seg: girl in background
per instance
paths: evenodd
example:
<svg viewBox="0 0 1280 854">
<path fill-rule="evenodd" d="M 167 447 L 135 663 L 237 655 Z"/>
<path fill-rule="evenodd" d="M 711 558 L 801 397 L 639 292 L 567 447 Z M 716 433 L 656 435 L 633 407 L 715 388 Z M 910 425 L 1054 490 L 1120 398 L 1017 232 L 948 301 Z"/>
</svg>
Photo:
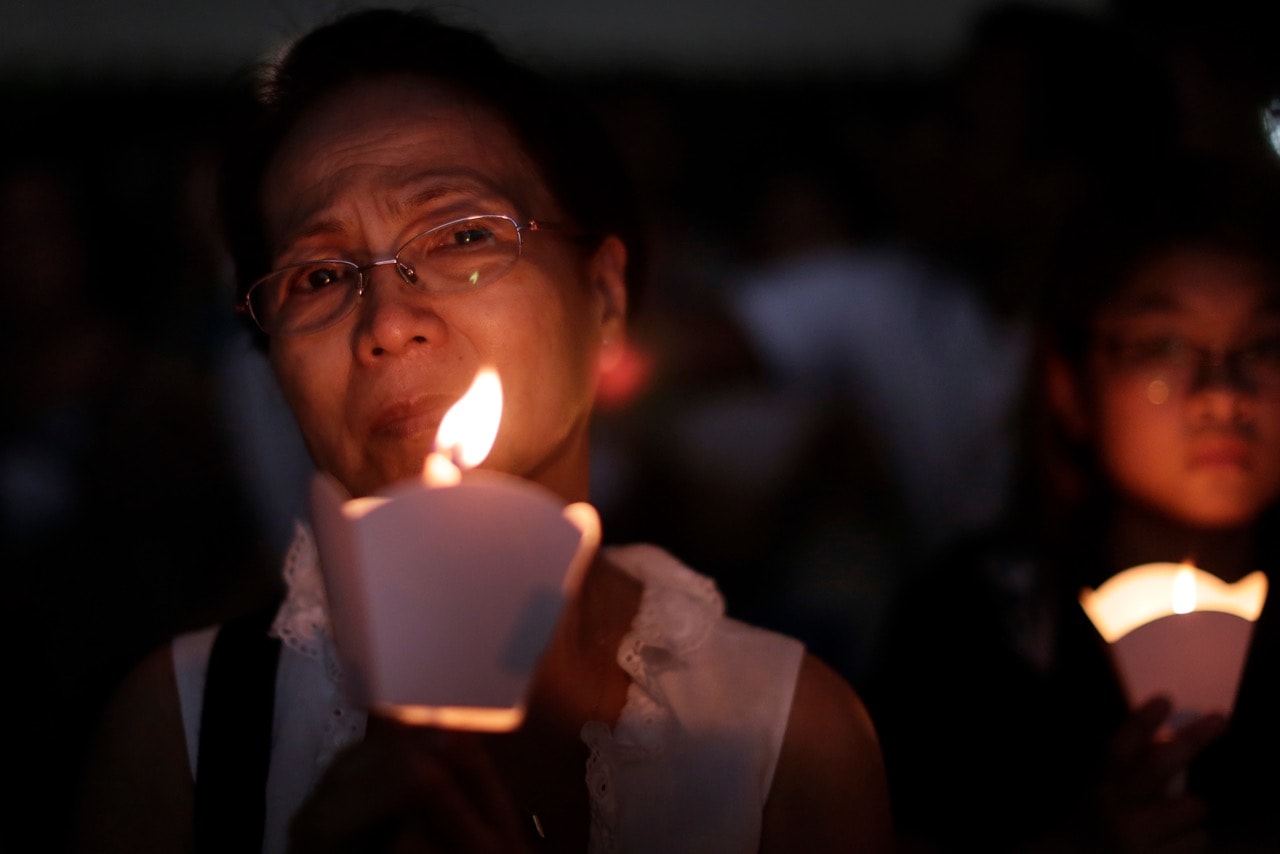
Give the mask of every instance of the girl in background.
<svg viewBox="0 0 1280 854">
<path fill-rule="evenodd" d="M 1207 714 L 1173 730 L 1167 697 L 1152 697 L 1128 707 L 1099 637 L 1078 602 L 1079 593 L 1136 564 L 1187 559 L 1230 583 L 1259 568 L 1275 582 L 1280 565 L 1276 521 L 1280 482 L 1280 198 L 1273 174 L 1245 174 L 1232 165 L 1188 157 L 1144 166 L 1097 189 L 1068 224 L 1040 303 L 1037 350 L 1026 391 L 1028 429 L 1022 498 L 1002 528 L 962 544 L 897 602 L 875 675 L 863 691 L 880 727 L 899 828 L 913 850 L 1247 851 L 1276 844 L 1277 707 L 1266 684 L 1280 671 L 1275 648 L 1276 593 L 1260 617 L 1233 715 Z"/>
</svg>

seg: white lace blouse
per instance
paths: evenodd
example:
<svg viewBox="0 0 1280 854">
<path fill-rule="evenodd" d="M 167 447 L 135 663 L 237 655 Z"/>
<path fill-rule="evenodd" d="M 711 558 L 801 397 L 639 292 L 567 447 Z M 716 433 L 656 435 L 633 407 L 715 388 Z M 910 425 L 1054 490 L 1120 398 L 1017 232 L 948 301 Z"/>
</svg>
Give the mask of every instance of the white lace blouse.
<svg viewBox="0 0 1280 854">
<path fill-rule="evenodd" d="M 589 790 L 592 820 L 590 851 L 596 854 L 647 852 L 715 854 L 758 851 L 762 813 L 782 742 L 803 650 L 799 641 L 725 617 L 723 600 L 711 579 L 693 572 L 658 547 L 643 544 L 608 548 L 608 559 L 645 585 L 640 607 L 616 657 L 633 681 L 615 729 L 601 722 L 586 722 L 580 736 L 590 751 L 583 778 Z M 337 751 L 363 737 L 365 715 L 344 700 L 341 671 L 330 638 L 317 552 L 308 529 L 299 522 L 284 570 L 289 593 L 271 629 L 284 643 L 277 679 L 264 851 L 275 854 L 286 850 L 288 823 Z M 215 627 L 176 638 L 173 649 L 191 769 L 196 767 L 205 671 Z"/>
</svg>

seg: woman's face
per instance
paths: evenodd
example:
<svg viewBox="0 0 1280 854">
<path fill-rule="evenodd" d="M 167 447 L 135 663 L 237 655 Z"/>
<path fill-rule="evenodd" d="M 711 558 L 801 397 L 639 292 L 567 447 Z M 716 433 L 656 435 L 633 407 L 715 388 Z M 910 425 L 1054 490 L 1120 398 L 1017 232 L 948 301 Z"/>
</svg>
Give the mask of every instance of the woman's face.
<svg viewBox="0 0 1280 854">
<path fill-rule="evenodd" d="M 1183 249 L 1160 256 L 1140 267 L 1121 294 L 1100 313 L 1083 391 L 1084 418 L 1104 468 L 1123 496 L 1181 523 L 1198 528 L 1223 529 L 1249 525 L 1280 493 L 1280 308 L 1260 269 L 1243 259 L 1205 250 Z"/>
<path fill-rule="evenodd" d="M 430 296 L 407 285 L 392 265 L 374 267 L 356 310 L 335 325 L 312 333 L 271 338 L 270 359 L 316 464 L 342 482 L 353 495 L 364 495 L 420 473 L 442 417 L 485 365 L 496 369 L 503 386 L 504 407 L 497 439 L 484 465 L 538 481 L 570 501 L 587 498 L 588 425 L 603 341 L 620 339 L 625 315 L 624 248 L 613 238 L 589 254 L 564 232 L 526 232 L 521 258 L 503 278 L 473 291 Z M 291 130 L 268 169 L 263 209 L 275 267 L 318 259 L 342 259 L 364 264 L 391 257 L 410 238 L 435 225 L 471 214 L 506 214 L 519 221 L 560 222 L 563 215 L 527 156 L 498 116 L 451 91 L 407 76 L 355 83 L 323 99 Z"/>
</svg>

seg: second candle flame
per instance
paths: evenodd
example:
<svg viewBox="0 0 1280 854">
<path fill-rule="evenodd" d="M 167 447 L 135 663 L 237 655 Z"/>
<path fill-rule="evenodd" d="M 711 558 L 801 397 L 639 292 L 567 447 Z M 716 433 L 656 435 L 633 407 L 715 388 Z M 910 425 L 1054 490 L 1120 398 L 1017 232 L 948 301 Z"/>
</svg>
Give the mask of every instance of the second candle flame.
<svg viewBox="0 0 1280 854">
<path fill-rule="evenodd" d="M 1173 581 L 1171 610 L 1176 614 L 1188 614 L 1195 610 L 1197 602 L 1195 575 L 1193 568 L 1185 565 L 1175 573 Z"/>
</svg>

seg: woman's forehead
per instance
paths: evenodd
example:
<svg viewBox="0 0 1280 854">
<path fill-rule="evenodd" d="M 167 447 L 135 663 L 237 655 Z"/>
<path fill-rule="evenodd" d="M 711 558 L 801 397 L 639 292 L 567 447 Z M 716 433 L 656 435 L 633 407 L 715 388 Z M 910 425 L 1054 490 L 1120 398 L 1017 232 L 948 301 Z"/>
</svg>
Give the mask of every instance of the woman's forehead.
<svg viewBox="0 0 1280 854">
<path fill-rule="evenodd" d="M 292 192 L 278 204 L 268 203 L 268 217 L 275 240 L 282 242 L 347 233 L 357 228 L 352 221 L 353 210 L 374 211 L 387 220 L 426 227 L 428 223 L 487 213 L 523 216 L 525 205 L 508 194 L 505 188 L 493 184 L 485 175 L 468 171 L 406 170 L 402 171 L 376 171 L 365 179 L 359 179 L 334 187 L 316 187 L 310 192 Z M 355 209 L 352 204 L 353 192 L 362 203 Z"/>
<path fill-rule="evenodd" d="M 450 86 L 434 84 L 422 78 L 400 75 L 351 83 L 322 98 L 305 113 L 284 138 L 273 159 L 264 184 L 266 207 L 313 208 L 327 204 L 333 195 L 355 189 L 384 194 L 398 201 L 426 193 L 465 192 L 469 186 L 479 197 L 507 196 L 514 205 L 526 206 L 550 197 L 533 163 L 506 121 L 491 109 Z"/>
</svg>

